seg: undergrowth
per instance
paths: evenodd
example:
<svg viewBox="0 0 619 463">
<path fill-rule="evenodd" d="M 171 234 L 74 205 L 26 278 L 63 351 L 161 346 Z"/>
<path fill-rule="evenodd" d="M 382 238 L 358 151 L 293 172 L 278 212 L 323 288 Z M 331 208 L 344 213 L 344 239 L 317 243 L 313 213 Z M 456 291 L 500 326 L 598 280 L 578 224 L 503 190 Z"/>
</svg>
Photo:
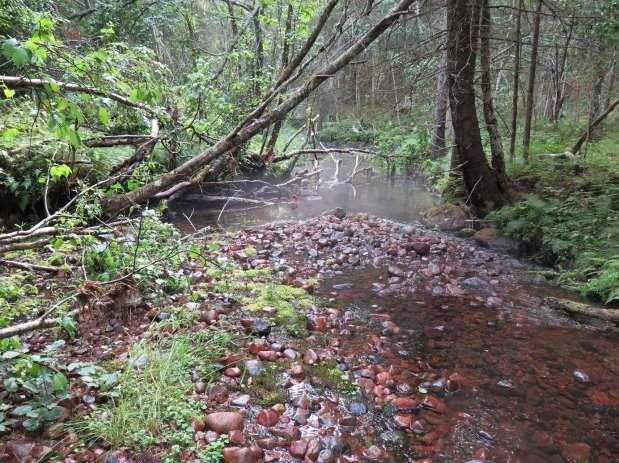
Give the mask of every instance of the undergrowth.
<svg viewBox="0 0 619 463">
<path fill-rule="evenodd" d="M 559 281 L 565 285 L 580 290 L 583 295 L 601 300 L 606 304 L 619 301 L 619 171 L 616 158 L 617 150 L 605 153 L 593 151 L 592 155 L 575 160 L 545 159 L 535 160 L 528 165 L 517 168 L 512 174 L 513 178 L 532 177 L 537 180 L 534 191 L 523 201 L 496 211 L 490 217 L 502 232 L 512 237 L 531 243 L 539 252 L 538 256 L 543 263 L 554 265 L 559 271 Z"/>
<path fill-rule="evenodd" d="M 74 428 L 89 440 L 101 440 L 112 446 L 128 446 L 139 450 L 161 443 L 169 444 L 171 449 L 193 447 L 191 421 L 202 414 L 204 405 L 190 395 L 192 390 L 191 375 L 196 370 L 204 379 L 209 379 L 214 373 L 212 365 L 230 342 L 230 337 L 227 333 L 215 331 L 199 331 L 192 334 L 177 335 L 171 339 L 167 338 L 159 339 L 157 344 L 151 345 L 144 341 L 134 348 L 114 390 L 109 394 L 111 401 L 89 416 L 79 419 Z"/>
</svg>

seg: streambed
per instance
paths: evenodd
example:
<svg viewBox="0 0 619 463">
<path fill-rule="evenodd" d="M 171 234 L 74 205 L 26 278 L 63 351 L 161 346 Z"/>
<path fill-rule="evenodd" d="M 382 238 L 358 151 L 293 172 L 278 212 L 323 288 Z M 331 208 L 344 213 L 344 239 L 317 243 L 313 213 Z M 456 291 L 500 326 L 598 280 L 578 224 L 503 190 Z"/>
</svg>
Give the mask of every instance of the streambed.
<svg viewBox="0 0 619 463">
<path fill-rule="evenodd" d="M 337 342 L 337 360 L 354 376 L 363 393 L 364 412 L 360 418 L 367 441 L 386 451 L 369 457 L 391 461 L 600 462 L 619 461 L 619 337 L 615 331 L 582 325 L 550 308 L 543 300 L 547 294 L 569 296 L 530 277 L 530 268 L 516 260 L 422 228 L 415 222 L 437 200 L 419 184 L 401 178 L 390 182 L 380 178 L 365 186 L 319 186 L 314 197 L 301 199 L 293 206 L 263 208 L 226 215 L 225 228 L 236 232 L 230 240 L 230 250 L 250 245 L 259 249 L 255 261 L 266 262 L 288 278 L 320 277 L 318 293 L 340 312 L 367 320 L 354 328 L 329 331 Z M 186 203 L 181 210 L 198 226 L 213 224 L 221 210 L 204 210 Z M 348 436 L 336 420 L 325 420 L 332 424 L 319 432 L 340 435 L 353 450 L 363 439 L 358 435 Z M 339 205 L 348 211 L 346 217 L 319 217 L 321 213 Z M 180 228 L 188 227 L 185 220 L 177 218 Z"/>
</svg>

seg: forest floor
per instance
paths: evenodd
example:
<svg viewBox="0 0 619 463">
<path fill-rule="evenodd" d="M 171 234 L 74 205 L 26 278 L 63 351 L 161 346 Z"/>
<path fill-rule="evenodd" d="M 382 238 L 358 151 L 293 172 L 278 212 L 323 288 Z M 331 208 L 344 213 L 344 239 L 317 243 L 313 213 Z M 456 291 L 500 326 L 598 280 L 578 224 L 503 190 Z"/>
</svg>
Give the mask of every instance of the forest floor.
<svg viewBox="0 0 619 463">
<path fill-rule="evenodd" d="M 3 274 L 4 301 L 17 310 L 13 322 L 41 309 L 49 298 L 77 292 L 75 303 L 84 309 L 77 322 L 64 321 L 62 329 L 32 333 L 2 342 L 2 450 L 7 461 L 100 462 L 194 461 L 210 462 L 305 461 L 464 461 L 468 459 L 503 461 L 516 450 L 527 461 L 611 462 L 619 456 L 615 417 L 619 406 L 617 358 L 619 346 L 608 325 L 586 330 L 544 301 L 552 292 L 521 263 L 466 241 L 422 228 L 335 209 L 333 215 L 256 227 L 225 234 L 197 233 L 187 238 L 149 215 L 137 230 L 118 229 L 115 240 L 84 247 L 85 268 L 38 277 L 29 272 Z M 79 250 L 64 242 L 30 258 L 70 264 Z M 91 280 L 75 288 L 81 274 L 108 281 L 120 274 L 132 275 L 108 286 Z M 167 259 L 142 270 L 140 262 L 167 255 Z"/>
</svg>

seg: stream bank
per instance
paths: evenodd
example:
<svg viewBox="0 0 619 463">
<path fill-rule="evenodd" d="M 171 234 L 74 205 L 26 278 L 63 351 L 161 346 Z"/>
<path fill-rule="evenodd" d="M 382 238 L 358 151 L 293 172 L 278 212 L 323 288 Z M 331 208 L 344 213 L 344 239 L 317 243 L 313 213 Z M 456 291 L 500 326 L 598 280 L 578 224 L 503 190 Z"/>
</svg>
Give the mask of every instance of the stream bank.
<svg viewBox="0 0 619 463">
<path fill-rule="evenodd" d="M 611 325 L 584 326 L 549 306 L 544 297 L 561 291 L 544 285 L 520 261 L 414 224 L 405 224 L 336 208 L 328 214 L 304 220 L 291 220 L 196 237 L 179 269 L 190 285 L 175 285 L 166 296 L 136 296 L 129 285 L 116 288 L 112 306 L 80 316 L 78 337 L 63 337 L 66 364 L 83 363 L 69 372 L 70 394 L 58 404 L 64 413 L 43 435 L 20 430 L 2 439 L 8 461 L 31 461 L 45 455 L 53 462 L 199 462 L 340 462 L 375 461 L 398 462 L 614 462 L 619 456 L 617 422 L 619 415 L 619 339 Z M 155 381 L 155 390 L 148 379 L 162 358 L 172 358 L 180 346 L 194 345 L 191 363 L 175 360 L 179 376 Z M 170 391 L 152 423 L 118 420 L 149 405 L 162 384 Z M 40 332 L 25 338 L 33 352 L 43 351 L 58 338 L 53 332 Z M 99 377 L 117 373 L 121 379 L 108 389 Z M 105 372 L 87 369 L 90 361 Z M 127 394 L 127 383 L 137 387 Z"/>
</svg>

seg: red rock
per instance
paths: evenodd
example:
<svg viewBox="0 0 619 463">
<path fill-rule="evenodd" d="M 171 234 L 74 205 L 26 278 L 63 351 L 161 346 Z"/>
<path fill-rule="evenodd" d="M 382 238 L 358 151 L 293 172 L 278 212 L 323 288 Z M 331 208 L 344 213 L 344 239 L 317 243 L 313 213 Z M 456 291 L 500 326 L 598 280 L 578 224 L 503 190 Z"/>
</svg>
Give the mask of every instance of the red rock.
<svg viewBox="0 0 619 463">
<path fill-rule="evenodd" d="M 563 457 L 569 463 L 588 463 L 590 458 L 591 448 L 588 444 L 584 443 L 574 443 L 570 444 L 564 443 L 566 444 L 561 445 L 561 453 Z"/>
<path fill-rule="evenodd" d="M 447 406 L 442 400 L 437 397 L 432 395 L 426 396 L 421 404 L 422 407 L 433 411 L 437 413 L 445 413 L 447 410 Z"/>
<path fill-rule="evenodd" d="M 367 378 L 359 378 L 357 381 L 360 387 L 364 389 L 368 393 L 372 391 L 375 386 L 375 384 L 371 379 Z"/>
<path fill-rule="evenodd" d="M 409 397 L 396 397 L 392 402 L 393 405 L 399 410 L 410 410 L 416 406 L 417 405 L 417 401 L 413 398 Z"/>
<path fill-rule="evenodd" d="M 298 363 L 294 363 L 291 368 L 290 373 L 293 379 L 302 380 L 305 376 L 304 370 L 302 365 Z"/>
<path fill-rule="evenodd" d="M 259 458 L 253 450 L 249 448 L 233 447 L 228 447 L 223 449 L 223 457 L 225 462 L 230 463 L 257 463 Z"/>
<path fill-rule="evenodd" d="M 232 443 L 239 444 L 243 444 L 245 440 L 244 437 L 243 433 L 239 430 L 233 430 L 228 433 L 229 438 Z"/>
<path fill-rule="evenodd" d="M 307 450 L 307 442 L 306 442 L 302 440 L 298 440 L 292 442 L 289 448 L 291 455 L 297 458 L 302 458 L 304 457 Z"/>
<path fill-rule="evenodd" d="M 473 455 L 473 458 L 479 460 L 485 461 L 487 457 L 487 452 L 486 448 L 482 447 L 481 447 L 475 451 Z"/>
<path fill-rule="evenodd" d="M 191 422 L 192 429 L 195 431 L 204 431 L 205 427 L 204 421 L 197 419 Z"/>
<path fill-rule="evenodd" d="M 211 323 L 218 320 L 219 316 L 218 312 L 214 310 L 206 310 L 201 312 L 200 317 L 200 321 Z"/>
<path fill-rule="evenodd" d="M 273 426 L 278 422 L 279 418 L 278 413 L 273 410 L 261 410 L 258 414 L 257 419 L 258 423 L 262 426 L 269 427 Z"/>
<path fill-rule="evenodd" d="M 372 392 L 375 396 L 380 397 L 382 398 L 385 394 L 385 387 L 380 385 L 378 385 L 374 387 Z"/>
<path fill-rule="evenodd" d="M 388 382 L 392 381 L 391 379 L 391 375 L 387 372 L 380 372 L 376 377 L 376 383 L 385 386 Z"/>
<path fill-rule="evenodd" d="M 412 420 L 412 416 L 410 415 L 395 415 L 394 417 L 394 421 L 399 428 L 406 429 L 410 427 L 411 425 Z"/>
<path fill-rule="evenodd" d="M 240 377 L 242 373 L 239 367 L 229 367 L 224 370 L 224 375 L 228 377 L 235 378 Z"/>
<path fill-rule="evenodd" d="M 271 362 L 277 361 L 278 357 L 279 357 L 277 352 L 270 350 L 265 350 L 258 352 L 258 356 L 261 360 L 268 361 L 273 361 Z"/>
<path fill-rule="evenodd" d="M 33 455 L 35 447 L 35 444 L 30 442 L 12 441 L 6 444 L 6 450 L 9 455 L 13 457 L 15 462 L 20 463 L 32 462 L 36 461 Z"/>
<path fill-rule="evenodd" d="M 257 355 L 259 352 L 264 351 L 269 349 L 269 346 L 265 339 L 259 339 L 253 342 L 252 342 L 248 345 L 248 349 L 251 354 Z"/>
<path fill-rule="evenodd" d="M 303 358 L 304 362 L 308 364 L 312 365 L 318 362 L 319 361 L 319 357 L 317 353 L 313 350 L 309 349 L 304 353 Z"/>
<path fill-rule="evenodd" d="M 327 317 L 326 317 L 322 315 L 320 315 L 313 317 L 309 322 L 309 329 L 313 331 L 323 332 L 327 330 Z"/>
<path fill-rule="evenodd" d="M 244 426 L 244 420 L 241 414 L 236 412 L 215 412 L 207 415 L 206 414 L 205 421 L 206 428 L 219 433 L 228 433 L 234 430 L 243 430 Z"/>
</svg>

